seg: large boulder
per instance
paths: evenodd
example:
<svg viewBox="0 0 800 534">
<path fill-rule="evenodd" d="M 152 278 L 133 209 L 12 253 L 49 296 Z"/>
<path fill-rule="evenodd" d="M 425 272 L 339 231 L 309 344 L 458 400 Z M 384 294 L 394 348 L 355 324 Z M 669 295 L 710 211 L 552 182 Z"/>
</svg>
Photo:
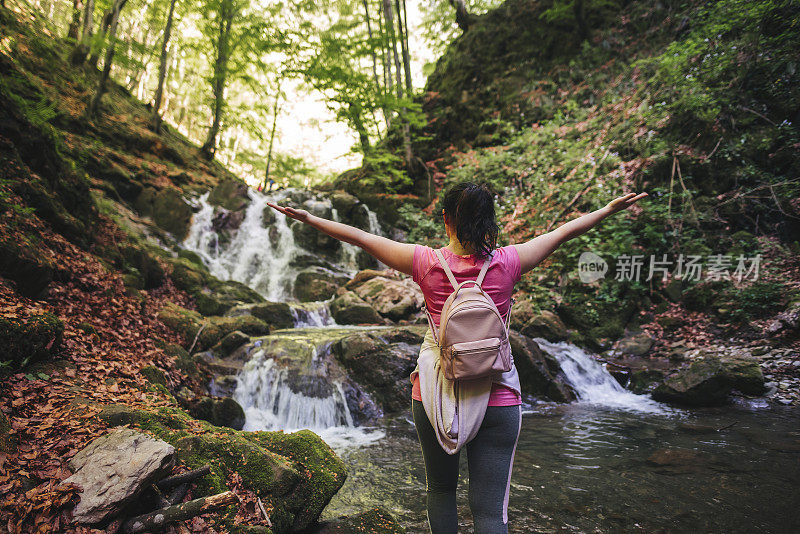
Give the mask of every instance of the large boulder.
<svg viewBox="0 0 800 534">
<path fill-rule="evenodd" d="M 344 290 L 340 290 L 341 292 L 332 302 L 330 306 L 331 315 L 338 324 L 381 324 L 385 321 L 372 306 L 362 299 L 355 292 Z"/>
<path fill-rule="evenodd" d="M 303 248 L 313 252 L 322 254 L 329 256 L 336 254 L 341 247 L 340 241 L 313 227 L 300 221 L 292 221 L 290 227 L 294 236 L 295 242 L 301 244 Z"/>
<path fill-rule="evenodd" d="M 332 297 L 340 286 L 347 282 L 347 277 L 337 275 L 327 270 L 320 268 L 309 268 L 298 273 L 294 285 L 294 294 L 297 299 L 302 302 L 308 302 L 326 300 Z"/>
<path fill-rule="evenodd" d="M 537 314 L 533 314 L 527 322 L 523 326 L 520 332 L 526 336 L 533 338 L 540 337 L 552 342 L 562 341 L 567 339 L 567 329 L 563 322 L 556 314 L 548 310 L 543 310 Z"/>
<path fill-rule="evenodd" d="M 163 323 L 182 335 L 187 342 L 191 343 L 197 337 L 197 348 L 201 350 L 207 349 L 215 345 L 225 336 L 237 330 L 251 336 L 259 336 L 268 335 L 270 331 L 270 326 L 252 315 L 245 315 L 234 317 L 224 317 L 216 316 L 204 317 L 198 312 L 186 309 L 173 303 L 169 302 L 158 312 L 157 318 Z"/>
<path fill-rule="evenodd" d="M 76 472 L 62 483 L 74 483 L 82 488 L 81 499 L 73 511 L 74 519 L 80 523 L 92 524 L 101 522 L 113 516 L 134 500 L 155 481 L 169 473 L 174 461 L 175 449 L 167 443 L 132 429 L 117 429 L 92 441 L 69 461 L 69 467 Z"/>
<path fill-rule="evenodd" d="M 638 329 L 631 331 L 627 331 L 625 336 L 617 342 L 617 349 L 623 353 L 635 356 L 641 356 L 646 354 L 652 347 L 655 341 L 647 332 Z"/>
<path fill-rule="evenodd" d="M 170 187 L 156 192 L 148 199 L 143 199 L 143 203 L 151 202 L 147 211 L 149 211 L 155 224 L 159 227 L 174 235 L 178 241 L 182 241 L 188 234 L 189 229 L 193 212 L 191 207 L 183 198 L 180 191 L 178 189 Z M 140 196 L 140 199 L 145 193 L 146 189 Z"/>
<path fill-rule="evenodd" d="M 394 321 L 411 318 L 415 313 L 419 311 L 424 303 L 424 297 L 418 285 L 410 278 L 396 279 L 383 276 L 375 276 L 356 286 L 353 290 L 357 295 L 375 309 L 380 315 Z"/>
<path fill-rule="evenodd" d="M 111 425 L 129 425 L 143 429 L 173 446 L 178 460 L 189 468 L 198 468 L 207 464 L 211 466 L 211 473 L 197 482 L 193 490 L 195 496 L 211 495 L 232 489 L 227 483 L 235 475 L 242 486 L 261 498 L 264 506 L 269 512 L 274 532 L 301 531 L 315 522 L 324 508 L 345 481 L 347 471 L 342 461 L 321 438 L 308 429 L 291 433 L 259 431 L 255 432 L 243 432 L 192 419 L 180 409 L 165 407 L 154 410 L 143 410 L 120 405 L 113 405 L 105 407 L 98 417 Z"/>
<path fill-rule="evenodd" d="M 221 207 L 229 211 L 239 211 L 246 207 L 250 201 L 247 185 L 242 181 L 235 179 L 224 179 L 218 183 L 218 185 L 213 188 L 209 194 L 208 201 L 212 205 Z"/>
<path fill-rule="evenodd" d="M 749 395 L 758 395 L 765 392 L 764 379 L 758 361 L 754 358 L 721 356 L 714 354 L 705 354 L 692 361 L 689 365 L 668 376 L 664 381 L 653 390 L 652 397 L 656 400 L 696 406 L 710 406 L 723 404 L 733 389 Z"/>
<path fill-rule="evenodd" d="M 509 337 L 512 353 L 519 377 L 523 393 L 539 397 L 545 397 L 557 402 L 569 402 L 575 400 L 575 395 L 565 378 L 556 359 L 540 349 L 539 345 L 531 338 L 511 329 Z"/>
<path fill-rule="evenodd" d="M 231 280 L 223 281 L 209 274 L 205 267 L 186 258 L 167 259 L 172 267 L 171 279 L 177 288 L 185 291 L 196 299 L 198 310 L 204 315 L 222 315 L 235 306 L 242 303 L 254 303 L 263 302 L 264 298 L 252 289 L 240 282 Z"/>
<path fill-rule="evenodd" d="M 246 417 L 243 408 L 233 399 L 229 397 L 221 397 L 217 398 L 208 396 L 203 396 L 184 406 L 193 417 L 206 421 L 216 426 L 228 427 L 237 430 L 241 430 L 244 426 Z"/>
<path fill-rule="evenodd" d="M 366 389 L 387 413 L 397 413 L 407 409 L 411 391 L 410 374 L 415 367 L 422 339 L 422 330 L 414 327 L 372 332 L 359 332 L 339 340 L 332 345 L 332 352 L 338 360 L 348 371 L 351 378 Z"/>
<path fill-rule="evenodd" d="M 266 301 L 261 303 L 251 304 L 245 304 L 233 307 L 225 315 L 232 316 L 251 315 L 265 322 L 275 329 L 279 329 L 290 328 L 294 326 L 294 318 L 290 306 L 284 302 L 276 302 Z"/>
</svg>

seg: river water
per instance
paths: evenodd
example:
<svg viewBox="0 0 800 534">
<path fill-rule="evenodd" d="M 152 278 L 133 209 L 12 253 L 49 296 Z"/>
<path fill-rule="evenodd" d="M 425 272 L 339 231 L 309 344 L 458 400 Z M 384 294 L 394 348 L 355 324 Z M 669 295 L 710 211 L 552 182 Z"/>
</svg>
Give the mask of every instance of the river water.
<svg viewBox="0 0 800 534">
<path fill-rule="evenodd" d="M 566 342 L 552 343 L 536 338 L 542 349 L 556 357 L 579 398 L 571 404 L 542 403 L 527 398 L 514 465 L 509 503 L 509 533 L 567 532 L 588 533 L 645 532 L 800 533 L 800 408 L 770 406 L 762 399 L 751 399 L 723 407 L 699 409 L 674 408 L 624 390 L 592 355 Z M 248 415 L 245 430 L 311 428 L 326 440 L 346 462 L 349 472 L 347 481 L 322 514 L 322 519 L 357 513 L 374 506 L 387 507 L 411 533 L 428 533 L 425 509 L 425 472 L 410 409 L 371 428 L 355 427 L 338 378 L 330 378 L 328 351 L 333 340 L 364 328 L 335 325 L 324 302 L 296 307 L 296 328 L 277 332 L 253 343 L 252 357 L 240 374 L 234 395 Z M 199 254 L 217 277 L 245 282 L 271 300 L 291 301 L 292 277 L 289 261 L 304 251 L 284 221 L 276 221 L 278 239 L 270 241 L 261 219 L 266 199 L 284 200 L 286 191 L 270 197 L 251 191 L 252 201 L 242 226 L 229 242 L 220 246 L 211 226 L 212 209 L 203 198 L 185 246 Z M 306 382 L 317 380 L 315 390 L 326 392 L 308 396 L 294 392 L 277 360 L 288 356 L 297 360 Z M 468 500 L 467 455 L 462 454 L 458 500 L 461 532 L 473 532 Z M 343 248 L 337 270 L 354 273 L 353 251 Z"/>
</svg>

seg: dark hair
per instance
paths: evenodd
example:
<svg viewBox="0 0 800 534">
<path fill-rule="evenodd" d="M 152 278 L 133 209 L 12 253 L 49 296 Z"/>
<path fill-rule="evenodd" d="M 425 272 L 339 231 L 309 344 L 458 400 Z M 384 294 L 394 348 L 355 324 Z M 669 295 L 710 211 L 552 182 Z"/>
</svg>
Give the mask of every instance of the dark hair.
<svg viewBox="0 0 800 534">
<path fill-rule="evenodd" d="M 458 240 L 465 246 L 470 246 L 480 258 L 486 258 L 496 246 L 499 230 L 496 220 L 493 192 L 485 182 L 476 183 L 468 181 L 463 181 L 455 184 L 448 189 L 443 198 L 443 209 L 451 227 L 455 229 Z"/>
</svg>

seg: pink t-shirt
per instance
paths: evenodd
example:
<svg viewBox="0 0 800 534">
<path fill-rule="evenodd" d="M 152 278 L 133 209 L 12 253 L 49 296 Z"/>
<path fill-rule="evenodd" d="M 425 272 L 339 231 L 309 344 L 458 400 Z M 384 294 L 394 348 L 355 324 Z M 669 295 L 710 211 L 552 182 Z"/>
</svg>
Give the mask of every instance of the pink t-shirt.
<svg viewBox="0 0 800 534">
<path fill-rule="evenodd" d="M 432 248 L 422 245 L 416 245 L 413 257 L 412 278 L 420 287 L 424 295 L 426 306 L 438 328 L 443 305 L 448 296 L 453 292 L 453 287 Z M 515 247 L 507 246 L 496 249 L 490 265 L 485 276 L 482 287 L 495 303 L 504 318 L 509 309 L 514 286 L 521 276 L 521 268 L 519 256 Z M 475 255 L 460 256 L 455 254 L 446 248 L 440 248 L 457 282 L 476 279 L 480 271 L 484 261 Z M 505 406 L 521 404 L 521 398 L 515 390 L 501 384 L 493 383 L 488 404 L 490 406 Z M 417 374 L 412 387 L 412 398 L 421 401 L 421 393 Z"/>
</svg>

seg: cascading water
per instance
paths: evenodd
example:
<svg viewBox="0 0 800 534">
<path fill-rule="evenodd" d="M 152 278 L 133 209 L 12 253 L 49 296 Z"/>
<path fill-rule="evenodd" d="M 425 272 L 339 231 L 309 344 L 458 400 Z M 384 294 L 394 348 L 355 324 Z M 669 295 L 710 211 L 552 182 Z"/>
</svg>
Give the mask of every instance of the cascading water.
<svg viewBox="0 0 800 534">
<path fill-rule="evenodd" d="M 641 412 L 665 414 L 676 410 L 655 401 L 647 395 L 641 395 L 635 394 L 623 388 L 613 377 L 602 364 L 597 361 L 581 348 L 566 341 L 556 342 L 550 342 L 543 338 L 533 338 L 541 349 L 556 358 L 568 381 L 575 391 L 579 402 L 612 408 Z"/>
<path fill-rule="evenodd" d="M 320 435 L 327 443 L 336 448 L 365 444 L 384 437 L 384 432 L 356 427 L 349 408 L 341 380 L 330 376 L 329 360 L 331 341 L 313 341 L 295 333 L 274 334 L 253 344 L 252 355 L 237 376 L 237 385 L 232 397 L 244 408 L 246 419 L 244 430 L 281 430 L 289 432 L 301 429 L 311 429 Z M 286 365 L 287 360 L 292 361 L 291 365 Z"/>
<path fill-rule="evenodd" d="M 286 195 L 282 191 L 268 196 L 249 190 L 251 200 L 240 227 L 233 232 L 229 243 L 220 243 L 220 237 L 213 224 L 214 207 L 208 203 L 208 192 L 198 199 L 200 210 L 194 215 L 188 238 L 183 242 L 184 247 L 197 253 L 214 276 L 222 280 L 236 280 L 252 288 L 269 300 L 284 301 L 290 298 L 295 274 L 288 266 L 297 253 L 297 247 L 285 216 L 276 217 L 274 224 L 268 226 L 263 223 L 263 213 L 268 201 L 280 202 Z"/>
</svg>

